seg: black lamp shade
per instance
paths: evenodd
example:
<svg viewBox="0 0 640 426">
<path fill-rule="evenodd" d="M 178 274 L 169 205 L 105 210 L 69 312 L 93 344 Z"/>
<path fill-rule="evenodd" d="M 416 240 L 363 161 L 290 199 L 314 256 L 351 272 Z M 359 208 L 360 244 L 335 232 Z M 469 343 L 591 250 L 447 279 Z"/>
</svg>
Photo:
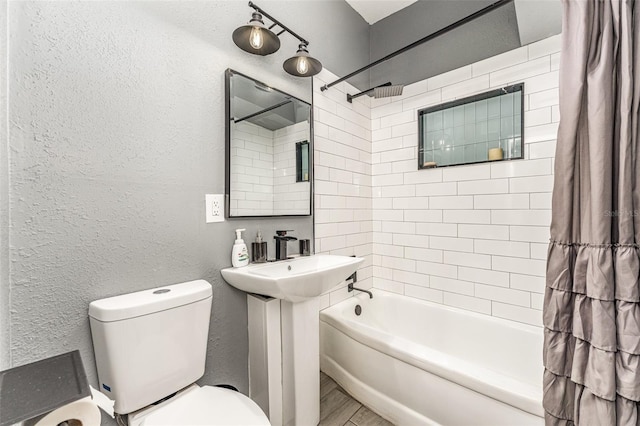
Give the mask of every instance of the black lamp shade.
<svg viewBox="0 0 640 426">
<path fill-rule="evenodd" d="M 286 72 L 292 75 L 302 77 L 309 77 L 318 74 L 323 68 L 321 62 L 310 56 L 304 44 L 301 44 L 295 56 L 288 59 L 283 63 L 283 67 Z"/>
<path fill-rule="evenodd" d="M 232 37 L 235 44 L 243 50 L 249 53 L 265 56 L 276 52 L 280 47 L 281 43 L 277 35 L 265 27 L 260 14 L 254 13 L 252 18 L 249 24 L 239 27 L 233 32 Z"/>
</svg>

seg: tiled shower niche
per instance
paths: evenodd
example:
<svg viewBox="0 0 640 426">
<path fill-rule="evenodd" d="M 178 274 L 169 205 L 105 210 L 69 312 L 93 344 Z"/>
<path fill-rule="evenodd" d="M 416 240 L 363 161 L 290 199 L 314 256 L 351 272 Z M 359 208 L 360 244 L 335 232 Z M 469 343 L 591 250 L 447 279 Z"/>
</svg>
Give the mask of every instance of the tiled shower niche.
<svg viewBox="0 0 640 426">
<path fill-rule="evenodd" d="M 517 159 L 523 158 L 523 90 L 524 84 L 520 83 L 466 98 L 453 101 L 418 111 L 419 135 L 419 147 L 418 163 L 419 169 L 494 161 Z"/>
</svg>

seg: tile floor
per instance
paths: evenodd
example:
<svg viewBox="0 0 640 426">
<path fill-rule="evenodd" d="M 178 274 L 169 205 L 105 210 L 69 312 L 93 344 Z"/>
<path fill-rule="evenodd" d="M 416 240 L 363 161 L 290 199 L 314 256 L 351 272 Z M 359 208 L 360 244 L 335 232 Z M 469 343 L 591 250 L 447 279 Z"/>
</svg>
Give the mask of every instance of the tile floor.
<svg viewBox="0 0 640 426">
<path fill-rule="evenodd" d="M 392 424 L 369 409 L 353 398 L 333 380 L 328 376 L 321 372 L 320 400 L 320 426 L 392 426 Z"/>
</svg>

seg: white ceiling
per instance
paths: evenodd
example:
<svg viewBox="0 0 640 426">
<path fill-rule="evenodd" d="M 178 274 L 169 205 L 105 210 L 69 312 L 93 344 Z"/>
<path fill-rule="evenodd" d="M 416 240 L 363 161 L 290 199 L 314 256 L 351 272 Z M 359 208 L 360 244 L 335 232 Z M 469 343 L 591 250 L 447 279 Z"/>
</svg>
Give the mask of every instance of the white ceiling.
<svg viewBox="0 0 640 426">
<path fill-rule="evenodd" d="M 370 25 L 416 2 L 418 0 L 346 0 L 348 4 L 362 16 Z"/>
</svg>

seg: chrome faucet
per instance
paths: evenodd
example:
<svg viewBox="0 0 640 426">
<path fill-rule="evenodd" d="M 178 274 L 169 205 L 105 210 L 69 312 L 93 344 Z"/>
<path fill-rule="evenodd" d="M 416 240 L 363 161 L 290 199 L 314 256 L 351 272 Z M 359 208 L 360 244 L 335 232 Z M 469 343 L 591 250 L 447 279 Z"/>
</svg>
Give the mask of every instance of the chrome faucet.
<svg viewBox="0 0 640 426">
<path fill-rule="evenodd" d="M 274 238 L 276 241 L 276 260 L 287 260 L 287 242 L 290 241 L 297 240 L 297 238 L 292 236 L 286 236 L 287 232 L 293 232 L 293 230 L 277 230 Z"/>
</svg>

